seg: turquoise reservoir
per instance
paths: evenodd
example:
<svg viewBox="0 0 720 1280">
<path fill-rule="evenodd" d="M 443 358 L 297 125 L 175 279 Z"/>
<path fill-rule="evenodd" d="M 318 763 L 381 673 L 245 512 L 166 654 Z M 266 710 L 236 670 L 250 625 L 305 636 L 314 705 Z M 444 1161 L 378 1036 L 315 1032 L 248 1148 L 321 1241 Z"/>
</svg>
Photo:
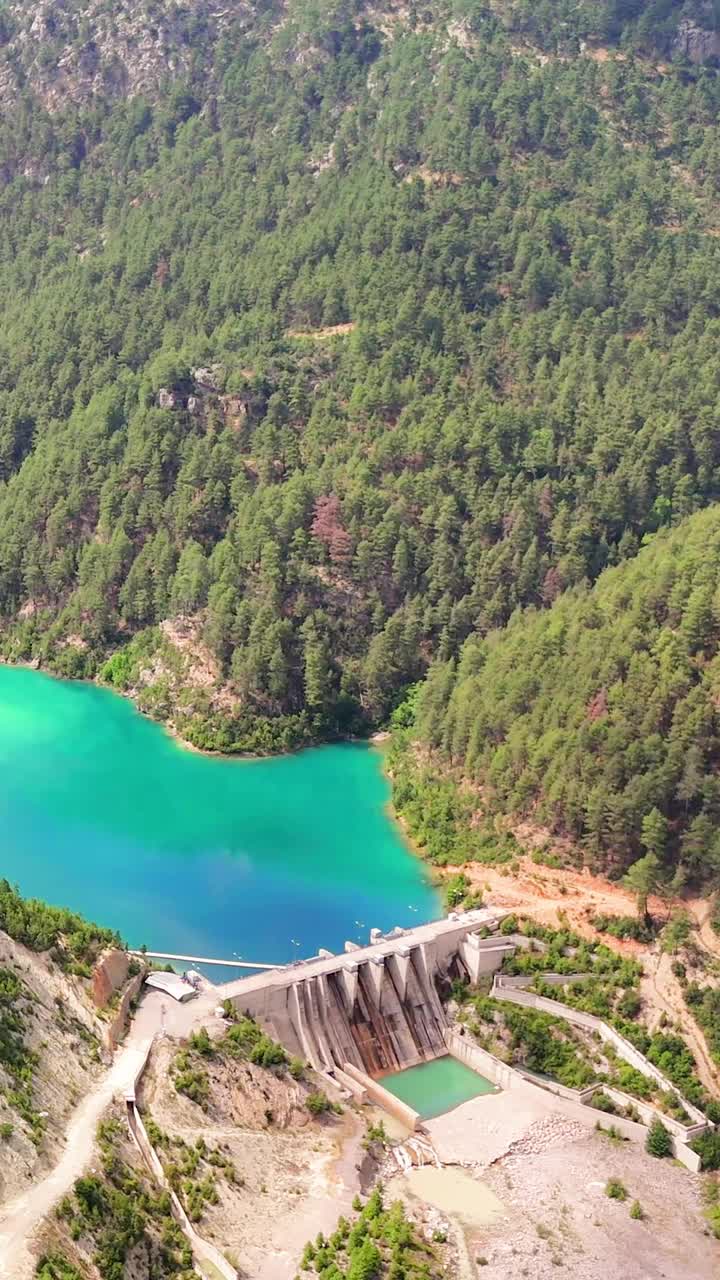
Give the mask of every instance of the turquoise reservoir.
<svg viewBox="0 0 720 1280">
<path fill-rule="evenodd" d="M 383 1077 L 381 1081 L 384 1088 L 419 1113 L 421 1119 L 431 1119 L 447 1112 L 477 1096 L 496 1092 L 496 1087 L 492 1083 L 452 1056 L 448 1055 Z"/>
<path fill-rule="evenodd" d="M 182 749 L 157 725 L 138 714 L 129 701 L 91 684 L 58 681 L 29 670 L 0 666 L 0 874 L 19 886 L 21 891 L 73 909 L 120 932 L 133 947 L 145 943 L 151 950 L 276 963 L 314 954 L 320 946 L 341 951 L 345 940 L 368 941 L 370 927 L 407 926 L 438 917 L 440 904 L 424 864 L 409 851 L 387 809 L 389 790 L 380 753 L 363 744 L 335 745 L 278 758 L 247 761 L 209 757 Z M 211 971 L 218 982 L 234 975 L 229 970 Z"/>
</svg>

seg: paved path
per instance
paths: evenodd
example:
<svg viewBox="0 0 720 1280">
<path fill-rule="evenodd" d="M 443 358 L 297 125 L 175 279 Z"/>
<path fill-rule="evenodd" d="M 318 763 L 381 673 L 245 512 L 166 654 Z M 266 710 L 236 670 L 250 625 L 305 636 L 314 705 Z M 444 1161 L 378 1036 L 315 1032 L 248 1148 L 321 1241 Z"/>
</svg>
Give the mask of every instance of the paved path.
<svg viewBox="0 0 720 1280">
<path fill-rule="evenodd" d="M 103 1113 L 115 1095 L 125 1093 L 132 1085 L 145 1057 L 152 1037 L 141 1039 L 133 1035 L 121 1050 L 107 1073 L 77 1108 L 68 1125 L 65 1148 L 58 1162 L 44 1180 L 30 1188 L 0 1211 L 0 1277 L 4 1280 L 25 1280 L 33 1276 L 35 1264 L 28 1247 L 35 1229 L 82 1174 L 92 1156 L 97 1125 Z"/>
</svg>

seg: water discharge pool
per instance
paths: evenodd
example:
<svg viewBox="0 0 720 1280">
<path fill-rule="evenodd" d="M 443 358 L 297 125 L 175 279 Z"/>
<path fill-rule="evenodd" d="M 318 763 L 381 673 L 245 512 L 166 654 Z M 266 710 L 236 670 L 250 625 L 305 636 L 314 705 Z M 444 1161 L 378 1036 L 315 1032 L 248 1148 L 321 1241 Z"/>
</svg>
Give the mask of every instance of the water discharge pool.
<svg viewBox="0 0 720 1280">
<path fill-rule="evenodd" d="M 380 754 L 361 742 L 330 746 L 272 759 L 244 760 L 210 757 L 181 749 L 159 726 L 139 715 L 128 701 L 93 684 L 57 681 L 35 671 L 0 666 L 0 872 L 24 892 L 76 910 L 119 931 L 133 947 L 144 943 L 153 950 L 279 963 L 316 953 L 320 946 L 340 952 L 346 939 L 367 941 L 370 927 L 407 926 L 438 917 L 439 900 L 423 863 L 411 854 L 386 809 L 390 794 Z M 238 976 L 238 970 L 212 970 L 215 982 Z"/>
<path fill-rule="evenodd" d="M 433 1119 L 478 1096 L 496 1092 L 496 1086 L 450 1054 L 383 1077 L 380 1082 L 386 1090 L 416 1111 L 423 1120 Z"/>
</svg>

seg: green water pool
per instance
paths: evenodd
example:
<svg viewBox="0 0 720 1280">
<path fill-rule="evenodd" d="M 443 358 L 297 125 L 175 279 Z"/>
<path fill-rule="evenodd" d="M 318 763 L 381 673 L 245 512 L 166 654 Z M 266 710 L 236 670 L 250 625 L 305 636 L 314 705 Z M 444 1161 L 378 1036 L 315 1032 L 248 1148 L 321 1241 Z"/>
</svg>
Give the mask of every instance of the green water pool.
<svg viewBox="0 0 720 1280">
<path fill-rule="evenodd" d="M 431 1119 L 447 1112 L 477 1096 L 495 1092 L 496 1088 L 492 1083 L 452 1056 L 447 1055 L 426 1063 L 384 1076 L 381 1081 L 384 1088 L 419 1113 L 421 1119 Z"/>
</svg>

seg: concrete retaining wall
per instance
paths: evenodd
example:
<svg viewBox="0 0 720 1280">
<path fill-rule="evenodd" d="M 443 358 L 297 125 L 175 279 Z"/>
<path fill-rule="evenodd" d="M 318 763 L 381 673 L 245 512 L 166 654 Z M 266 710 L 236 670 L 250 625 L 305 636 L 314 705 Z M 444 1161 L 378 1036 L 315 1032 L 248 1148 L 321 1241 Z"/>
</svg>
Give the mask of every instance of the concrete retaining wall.
<svg viewBox="0 0 720 1280">
<path fill-rule="evenodd" d="M 362 1087 L 370 1101 L 376 1104 L 395 1118 L 406 1127 L 412 1131 L 416 1129 L 420 1121 L 421 1115 L 383 1087 L 379 1081 L 373 1079 L 352 1064 L 346 1062 L 342 1068 L 344 1073 Z"/>
<path fill-rule="evenodd" d="M 496 976 L 491 993 L 492 997 L 542 1011 L 598 1034 L 605 1043 L 611 1044 L 619 1056 L 646 1076 L 654 1080 L 663 1090 L 671 1092 L 678 1098 L 696 1126 L 707 1125 L 704 1115 L 683 1097 L 669 1079 L 652 1064 L 624 1037 L 600 1018 L 572 1008 L 564 1004 L 528 991 L 506 986 L 507 979 Z"/>
<path fill-rule="evenodd" d="M 460 1035 L 456 1030 L 450 1028 L 445 1031 L 445 1041 L 448 1052 L 473 1070 L 501 1088 L 506 1090 L 522 1086 L 524 1082 L 520 1073 L 471 1041 L 469 1038 Z"/>
<path fill-rule="evenodd" d="M 590 975 L 586 973 L 565 975 L 553 973 L 540 973 L 536 974 L 527 974 L 514 976 L 500 975 L 496 978 L 497 985 L 504 989 L 519 990 L 526 990 L 536 976 L 541 978 L 543 982 L 551 986 L 562 986 L 568 984 L 577 984 L 587 980 Z"/>
<path fill-rule="evenodd" d="M 604 1083 L 597 1087 L 620 1107 L 634 1107 L 642 1119 L 644 1124 L 649 1126 L 656 1117 L 660 1119 L 669 1132 L 684 1142 L 688 1141 L 691 1136 L 697 1136 L 694 1132 L 688 1132 L 688 1127 L 662 1112 L 654 1106 L 610 1085 Z M 691 1127 L 694 1131 L 697 1126 Z M 703 1126 L 703 1130 L 708 1126 Z"/>
<path fill-rule="evenodd" d="M 216 1247 L 198 1234 L 190 1221 L 184 1208 L 177 1195 L 169 1185 L 161 1162 L 149 1138 L 136 1102 L 136 1092 L 148 1062 L 153 1042 L 150 1041 L 144 1058 L 126 1097 L 128 1125 L 130 1133 L 158 1184 L 168 1193 L 173 1216 L 180 1226 L 191 1247 L 199 1273 L 209 1280 L 215 1280 L 217 1273 L 225 1280 L 238 1280 L 238 1271 Z"/>
<path fill-rule="evenodd" d="M 524 1080 L 533 1085 L 544 1089 L 558 1096 L 587 1105 L 594 1094 L 600 1091 L 601 1087 L 599 1084 L 594 1084 L 581 1089 L 574 1089 L 564 1086 L 556 1081 L 523 1068 L 517 1068 L 518 1072 Z"/>
<path fill-rule="evenodd" d="M 612 1128 L 626 1139 L 644 1144 L 647 1137 L 647 1127 L 630 1119 L 602 1112 L 590 1106 L 590 1099 L 595 1092 L 604 1091 L 619 1101 L 624 1100 L 637 1104 L 636 1100 L 618 1090 L 610 1090 L 606 1085 L 593 1085 L 581 1090 L 573 1090 L 527 1071 L 522 1071 L 521 1075 L 527 1084 L 542 1088 L 554 1094 L 563 1113 L 582 1121 L 593 1116 L 595 1124 L 607 1130 Z M 692 1172 L 699 1172 L 701 1165 L 700 1157 L 691 1150 L 680 1134 L 671 1132 L 674 1157 Z M 661 1114 L 662 1122 L 671 1130 L 669 1119 Z M 653 1114 L 660 1114 L 645 1105 L 645 1109 Z M 644 1107 L 639 1106 L 638 1110 L 642 1112 Z"/>
<path fill-rule="evenodd" d="M 700 1172 L 702 1165 L 701 1157 L 696 1152 L 692 1151 L 688 1145 L 680 1141 L 681 1140 L 673 1136 L 673 1154 L 682 1164 L 692 1172 Z"/>
</svg>

